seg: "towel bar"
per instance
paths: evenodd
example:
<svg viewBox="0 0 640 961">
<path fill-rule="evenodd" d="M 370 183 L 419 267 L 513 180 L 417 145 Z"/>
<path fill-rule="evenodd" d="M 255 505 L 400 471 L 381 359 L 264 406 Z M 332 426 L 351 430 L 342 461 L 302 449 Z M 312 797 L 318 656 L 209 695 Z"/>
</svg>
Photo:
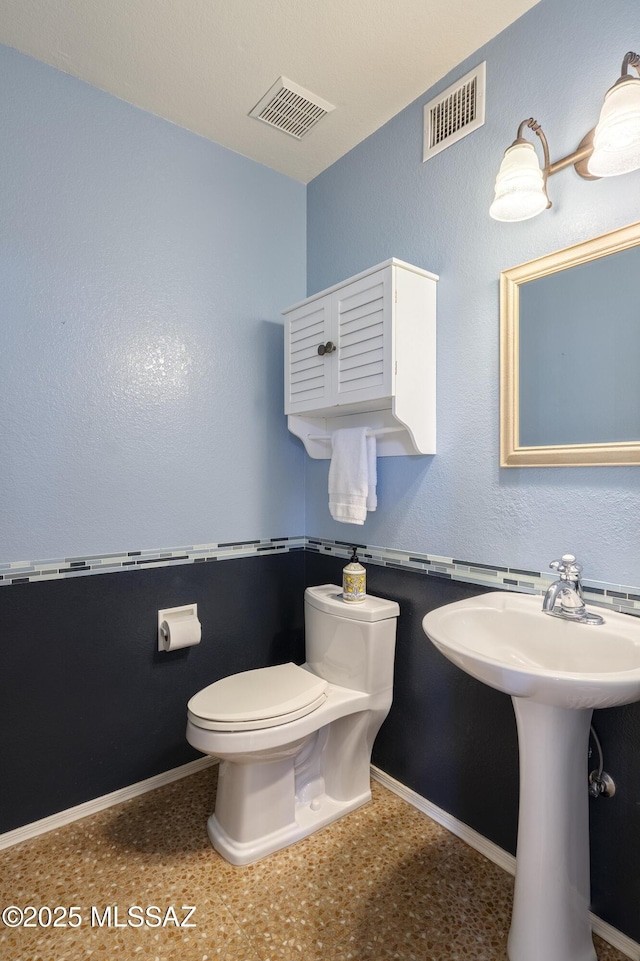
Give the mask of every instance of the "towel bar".
<svg viewBox="0 0 640 961">
<path fill-rule="evenodd" d="M 402 425 L 397 427 L 371 429 L 366 432 L 367 436 L 380 436 L 384 434 L 396 433 L 406 430 Z M 309 440 L 315 440 L 328 441 L 332 439 L 332 434 L 308 434 L 307 436 Z"/>
</svg>

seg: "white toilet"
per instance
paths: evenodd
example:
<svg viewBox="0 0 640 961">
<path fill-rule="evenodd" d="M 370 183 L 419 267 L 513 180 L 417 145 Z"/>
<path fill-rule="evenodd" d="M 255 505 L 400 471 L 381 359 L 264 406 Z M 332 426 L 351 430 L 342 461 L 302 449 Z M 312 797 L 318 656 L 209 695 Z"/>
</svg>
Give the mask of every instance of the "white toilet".
<svg viewBox="0 0 640 961">
<path fill-rule="evenodd" d="M 306 589 L 305 598 L 306 663 L 301 667 L 291 663 L 237 674 L 215 682 L 194 695 L 188 703 L 187 739 L 195 749 L 221 758 L 215 810 L 207 822 L 212 845 L 233 865 L 249 864 L 312 833 L 370 800 L 370 761 L 374 739 L 391 706 L 396 629 L 399 606 L 395 602 L 371 596 L 358 603 L 344 602 L 339 586 L 325 585 Z"/>
</svg>

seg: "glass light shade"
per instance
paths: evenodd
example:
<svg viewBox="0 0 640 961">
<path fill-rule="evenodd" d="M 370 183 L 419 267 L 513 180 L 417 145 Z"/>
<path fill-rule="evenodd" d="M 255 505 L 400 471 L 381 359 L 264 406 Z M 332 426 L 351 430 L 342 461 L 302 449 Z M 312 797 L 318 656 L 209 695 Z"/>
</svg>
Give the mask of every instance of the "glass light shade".
<svg viewBox="0 0 640 961">
<path fill-rule="evenodd" d="M 606 94 L 599 121 L 594 134 L 594 150 L 587 164 L 588 172 L 594 176 L 601 177 L 615 176 L 630 172 L 640 167 L 640 79 L 630 77 L 613 86 Z"/>
<path fill-rule="evenodd" d="M 544 178 L 534 146 L 526 141 L 513 145 L 506 151 L 496 179 L 494 200 L 489 211 L 492 218 L 501 221 L 522 221 L 535 216 L 548 207 L 548 200 L 544 187 Z"/>
</svg>

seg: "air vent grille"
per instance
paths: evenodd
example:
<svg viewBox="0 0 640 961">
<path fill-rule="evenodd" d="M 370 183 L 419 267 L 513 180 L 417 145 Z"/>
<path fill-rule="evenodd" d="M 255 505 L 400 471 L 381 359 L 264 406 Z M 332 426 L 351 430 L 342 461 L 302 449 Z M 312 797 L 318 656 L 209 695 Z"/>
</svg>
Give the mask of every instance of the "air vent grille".
<svg viewBox="0 0 640 961">
<path fill-rule="evenodd" d="M 249 116 L 256 118 L 298 139 L 304 137 L 325 115 L 336 108 L 332 105 L 284 77 L 280 77 L 254 108 L 250 111 Z"/>
<path fill-rule="evenodd" d="M 484 124 L 485 110 L 485 85 L 486 63 L 484 62 L 427 104 L 424 108 L 424 137 L 423 160 L 424 162 Z"/>
</svg>

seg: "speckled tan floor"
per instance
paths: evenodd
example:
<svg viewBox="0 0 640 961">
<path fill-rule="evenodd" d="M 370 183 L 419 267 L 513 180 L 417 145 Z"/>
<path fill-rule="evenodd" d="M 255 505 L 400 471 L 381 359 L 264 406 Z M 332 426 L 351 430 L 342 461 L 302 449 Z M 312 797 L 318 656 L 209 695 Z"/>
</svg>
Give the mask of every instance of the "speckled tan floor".
<svg viewBox="0 0 640 961">
<path fill-rule="evenodd" d="M 4 961 L 77 961 L 121 958 L 125 961 L 277 961 L 351 961 L 432 961 L 492 961 L 505 959 L 513 878 L 374 781 L 373 802 L 303 842 L 249 867 L 231 867 L 209 846 L 205 822 L 212 809 L 217 769 L 212 768 L 0 853 L 0 905 L 78 907 L 78 912 L 53 917 L 79 926 L 7 929 L 0 921 L 0 958 Z M 159 907 L 150 920 L 166 920 L 168 906 L 176 908 L 163 927 L 127 927 L 129 906 Z M 624 956 L 595 938 L 599 961 L 625 961 Z M 195 906 L 191 929 L 176 926 L 184 917 L 183 905 Z M 118 916 L 111 910 L 111 926 L 98 926 L 110 904 L 118 906 Z"/>
</svg>

